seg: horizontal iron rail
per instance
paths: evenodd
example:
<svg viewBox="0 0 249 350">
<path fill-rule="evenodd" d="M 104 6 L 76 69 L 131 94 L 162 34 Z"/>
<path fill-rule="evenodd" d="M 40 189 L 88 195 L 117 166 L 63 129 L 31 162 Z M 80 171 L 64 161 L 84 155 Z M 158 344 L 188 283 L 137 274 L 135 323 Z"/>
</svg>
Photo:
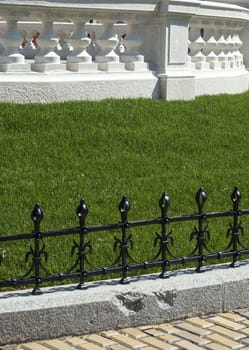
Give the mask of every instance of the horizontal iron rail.
<svg viewBox="0 0 249 350">
<path fill-rule="evenodd" d="M 128 271 L 147 270 L 148 268 L 152 268 L 161 267 L 162 263 L 166 263 L 167 266 L 180 265 L 184 265 L 191 262 L 195 262 L 202 258 L 206 261 L 206 260 L 211 259 L 220 259 L 230 257 L 236 254 L 240 256 L 249 254 L 249 249 L 246 250 L 226 252 L 217 252 L 209 254 L 202 256 L 191 256 L 181 257 L 174 259 L 164 261 L 150 262 L 142 262 L 135 264 L 131 265 L 127 265 Z M 59 281 L 75 279 L 80 277 L 80 272 L 75 272 L 73 273 L 66 273 L 52 274 L 48 276 L 42 276 L 42 282 L 45 283 Z M 87 277 L 93 277 L 100 276 L 122 272 L 123 267 L 105 267 L 94 270 L 88 270 L 84 272 Z M 13 287 L 19 285 L 26 285 L 31 284 L 35 282 L 35 277 L 31 277 L 24 279 L 15 279 L 3 281 L 0 282 L 0 287 Z"/>
<path fill-rule="evenodd" d="M 239 216 L 245 215 L 249 215 L 249 209 L 245 209 L 238 212 L 232 210 L 220 212 L 214 212 L 208 213 L 187 215 L 175 216 L 164 218 L 159 218 L 148 220 L 132 221 L 128 221 L 124 224 L 123 222 L 113 224 L 109 224 L 96 226 L 84 226 L 86 233 L 90 233 L 108 231 L 121 229 L 125 225 L 126 229 L 130 229 L 134 227 L 144 226 L 157 225 L 161 224 L 165 222 L 167 224 L 171 223 L 184 222 L 198 220 L 201 218 L 206 219 L 215 218 L 230 217 L 236 214 Z M 39 233 L 42 238 L 48 237 L 52 237 L 78 234 L 80 231 L 80 227 L 73 228 L 59 230 L 49 231 L 40 231 Z M 28 239 L 35 238 L 35 232 L 29 233 L 19 233 L 11 235 L 4 235 L 0 236 L 0 242 L 6 241 L 19 240 L 23 240 Z"/>
</svg>

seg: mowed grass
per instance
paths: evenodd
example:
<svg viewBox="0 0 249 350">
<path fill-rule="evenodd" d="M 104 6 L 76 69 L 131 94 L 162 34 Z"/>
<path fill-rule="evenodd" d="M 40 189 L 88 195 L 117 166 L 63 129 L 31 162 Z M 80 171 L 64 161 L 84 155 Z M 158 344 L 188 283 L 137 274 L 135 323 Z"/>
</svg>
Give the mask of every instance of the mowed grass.
<svg viewBox="0 0 249 350">
<path fill-rule="evenodd" d="M 124 194 L 128 197 L 131 207 L 128 217 L 130 221 L 160 217 L 159 198 L 164 190 L 171 198 L 170 215 L 191 214 L 197 211 L 194 196 L 199 187 L 203 187 L 208 195 L 206 211 L 228 210 L 232 207 L 230 195 L 236 184 L 242 192 L 242 208 L 249 207 L 249 93 L 231 96 L 226 95 L 203 97 L 187 102 L 168 102 L 157 100 L 107 100 L 100 102 L 72 102 L 44 105 L 33 105 L 1 104 L 0 117 L 0 234 L 30 232 L 33 228 L 30 214 L 36 202 L 40 202 L 45 215 L 41 225 L 42 231 L 78 226 L 78 221 L 75 210 L 81 198 L 84 198 L 89 208 L 87 219 L 87 225 L 114 223 L 121 219 L 117 206 Z M 29 249 L 30 242 L 24 241 L 17 243 L 0 244 L 0 248 L 6 249 L 6 256 L 0 268 L 0 278 L 15 277 L 25 272 L 30 263 L 25 263 L 25 254 Z M 58 272 L 67 270 L 75 261 L 70 256 L 73 236 L 45 240 L 49 256 L 48 269 Z M 117 253 L 112 251 L 114 236 L 120 236 L 120 232 L 111 233 L 105 232 L 90 236 L 93 248 L 92 262 L 97 265 L 109 265 Z M 143 261 L 148 259 L 157 251 L 153 246 L 155 232 L 160 232 L 160 227 L 149 227 L 142 229 L 132 230 L 134 241 L 134 257 Z M 193 247 L 188 241 L 195 223 L 172 226 L 172 233 L 175 239 L 173 250 L 178 255 L 187 255 Z M 215 224 L 211 233 L 211 248 L 217 250 L 226 245 L 226 230 L 231 219 L 226 219 L 221 225 Z M 246 216 L 243 220 L 245 231 L 245 242 L 248 242 L 248 221 Z"/>
</svg>

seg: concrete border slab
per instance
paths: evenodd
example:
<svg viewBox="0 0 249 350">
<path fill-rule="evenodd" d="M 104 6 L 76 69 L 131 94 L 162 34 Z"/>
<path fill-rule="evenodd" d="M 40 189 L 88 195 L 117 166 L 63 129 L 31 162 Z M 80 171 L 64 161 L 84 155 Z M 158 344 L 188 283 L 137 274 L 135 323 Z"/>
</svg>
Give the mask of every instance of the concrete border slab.
<svg viewBox="0 0 249 350">
<path fill-rule="evenodd" d="M 0 345 L 18 343 L 29 341 L 47 339 L 70 335 L 79 335 L 98 332 L 110 329 L 115 329 L 167 322 L 187 317 L 198 316 L 219 312 L 230 311 L 236 308 L 244 308 L 249 307 L 249 261 L 244 261 L 238 268 L 229 268 L 229 264 L 217 265 L 206 268 L 204 273 L 197 273 L 192 269 L 170 272 L 170 279 L 160 279 L 155 274 L 131 278 L 129 285 L 120 285 L 118 280 L 113 280 L 87 283 L 87 289 L 78 290 L 72 285 L 44 288 L 42 295 L 32 296 L 30 291 L 24 290 L 16 292 L 4 292 L 0 294 Z"/>
</svg>

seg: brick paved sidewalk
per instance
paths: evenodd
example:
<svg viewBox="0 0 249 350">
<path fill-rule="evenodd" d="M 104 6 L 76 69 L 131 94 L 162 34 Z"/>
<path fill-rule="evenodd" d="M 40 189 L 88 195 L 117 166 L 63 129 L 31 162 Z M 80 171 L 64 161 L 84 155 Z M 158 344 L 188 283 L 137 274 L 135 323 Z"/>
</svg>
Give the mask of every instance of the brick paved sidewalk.
<svg viewBox="0 0 249 350">
<path fill-rule="evenodd" d="M 150 326 L 145 326 L 134 328 L 127 328 L 119 330 L 111 330 L 95 334 L 68 337 L 57 339 L 21 344 L 15 347 L 11 346 L 0 348 L 3 349 L 28 350 L 99 350 L 103 349 L 114 350 L 143 349 L 141 350 L 198 350 L 202 349 L 213 350 L 221 350 L 238 349 L 249 350 L 249 309 L 245 310 L 238 310 L 234 312 L 224 313 L 202 317 L 194 317 L 174 322 Z"/>
</svg>

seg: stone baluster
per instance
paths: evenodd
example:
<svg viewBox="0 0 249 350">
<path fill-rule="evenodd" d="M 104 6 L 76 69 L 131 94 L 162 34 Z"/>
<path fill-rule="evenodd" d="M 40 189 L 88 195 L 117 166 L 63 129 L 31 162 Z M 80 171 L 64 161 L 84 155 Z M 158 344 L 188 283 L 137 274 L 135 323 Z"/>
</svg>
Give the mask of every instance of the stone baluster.
<svg viewBox="0 0 249 350">
<path fill-rule="evenodd" d="M 235 43 L 234 42 L 231 34 L 229 33 L 226 38 L 226 52 L 228 60 L 228 68 L 234 68 L 235 62 L 234 51 L 234 47 Z"/>
<path fill-rule="evenodd" d="M 19 51 L 24 55 L 26 59 L 34 59 L 34 57 L 38 54 L 40 50 L 39 46 L 38 46 L 35 38 L 37 38 L 41 29 L 41 22 L 26 22 L 19 25 L 22 29 L 24 39 L 22 47 Z"/>
<path fill-rule="evenodd" d="M 21 44 L 23 43 L 23 37 L 19 34 L 17 24 L 17 18 L 10 16 L 6 18 L 6 31 L 1 37 L 0 41 L 2 46 L 2 50 L 0 56 L 0 72 L 14 72 L 16 71 L 21 72 L 25 72 L 30 71 L 30 65 L 25 61 L 25 57 L 20 51 Z"/>
<path fill-rule="evenodd" d="M 97 21 L 92 19 L 90 19 L 90 21 L 85 24 L 87 32 L 88 35 L 91 40 L 91 41 L 89 45 L 86 50 L 90 55 L 91 56 L 93 61 L 95 61 L 95 58 L 101 50 L 99 46 L 97 45 L 96 40 L 96 32 L 98 33 L 102 31 L 103 27 L 103 25 Z"/>
<path fill-rule="evenodd" d="M 203 38 L 204 34 L 204 30 L 203 28 L 199 29 L 195 28 L 194 29 L 192 33 L 193 37 L 191 39 L 190 51 L 191 53 L 191 60 L 193 64 L 193 68 L 198 70 L 202 70 L 206 68 L 209 68 L 209 66 L 206 62 L 206 58 L 204 54 L 203 55 L 203 50 L 206 43 L 204 39 Z"/>
<path fill-rule="evenodd" d="M 205 46 L 207 51 L 206 52 L 206 62 L 210 63 L 209 64 L 210 69 L 216 69 L 219 67 L 218 58 L 215 52 L 216 46 L 217 46 L 217 42 L 214 36 L 211 36 L 206 42 L 206 46 Z"/>
<path fill-rule="evenodd" d="M 43 23 L 43 29 L 41 34 L 38 38 L 38 43 L 41 50 L 35 57 L 34 63 L 31 64 L 31 68 L 33 71 L 42 72 L 57 71 L 61 71 L 65 70 L 65 66 L 61 64 L 60 57 L 55 51 L 58 45 L 58 38 L 54 35 L 53 26 L 53 20 L 44 20 Z"/>
<path fill-rule="evenodd" d="M 60 30 L 56 33 L 58 33 L 58 43 L 56 48 L 55 49 L 56 54 L 58 54 L 59 55 L 61 60 L 64 60 L 69 55 L 71 50 L 73 49 L 70 45 L 68 41 L 68 37 L 70 34 L 62 30 Z"/>
<path fill-rule="evenodd" d="M 191 27 L 189 24 L 188 31 L 188 38 L 187 51 L 188 49 L 187 56 L 187 62 L 189 67 L 191 68 L 191 39 L 190 41 L 191 35 Z"/>
<path fill-rule="evenodd" d="M 228 66 L 228 59 L 226 54 L 225 53 L 226 46 L 226 42 L 225 38 L 223 34 L 221 34 L 218 39 L 217 42 L 217 47 L 219 52 L 217 56 L 218 56 L 218 60 L 220 64 L 220 68 L 222 69 L 226 69 Z"/>
<path fill-rule="evenodd" d="M 67 69 L 71 71 L 97 71 L 97 64 L 92 62 L 92 57 L 87 51 L 87 49 L 91 43 L 92 39 L 90 34 L 89 36 L 87 29 L 87 25 L 86 25 L 80 21 L 75 21 L 75 26 L 73 31 L 73 35 L 71 36 L 69 41 L 73 48 L 72 52 L 67 57 Z"/>
<path fill-rule="evenodd" d="M 244 43 L 240 40 L 239 33 L 243 27 L 242 25 L 236 24 L 234 27 L 232 38 L 233 42 L 233 46 L 234 64 L 234 69 L 244 68 L 243 63 L 243 56 L 239 51 L 243 44 Z"/>
<path fill-rule="evenodd" d="M 212 22 L 208 24 L 205 31 L 205 45 L 203 49 L 203 54 L 204 54 L 206 58 L 206 62 L 209 64 L 209 68 L 212 69 L 216 69 L 219 67 L 218 58 L 215 52 L 216 52 L 217 42 L 215 38 L 215 27 L 214 29 L 213 24 Z"/>
<path fill-rule="evenodd" d="M 240 38 L 238 33 L 234 35 L 234 44 L 235 52 L 234 50 L 235 66 L 237 68 L 243 68 L 243 56 L 241 52 L 240 51 L 241 46 L 242 48 L 243 43 Z"/>
<path fill-rule="evenodd" d="M 127 50 L 126 46 L 124 44 L 125 37 L 127 36 L 127 31 L 128 25 L 124 21 L 120 20 L 114 24 L 114 32 L 117 34 L 119 42 L 118 43 L 116 47 L 115 52 L 120 56 Z"/>
<path fill-rule="evenodd" d="M 127 28 L 127 32 L 124 38 L 123 43 L 124 41 L 125 52 L 121 55 L 120 60 L 125 63 L 125 67 L 127 70 L 134 71 L 147 71 L 148 69 L 148 63 L 144 63 L 144 57 L 139 50 L 143 42 L 143 40 L 138 31 L 138 24 L 130 23 L 128 22 Z"/>
<path fill-rule="evenodd" d="M 73 30 L 73 23 L 69 22 L 55 22 L 54 25 L 54 29 L 55 33 L 58 33 L 58 47 L 55 51 L 60 57 L 61 60 L 66 60 L 67 56 L 72 52 L 73 48 L 70 43 L 70 38 L 72 34 Z"/>
<path fill-rule="evenodd" d="M 229 65 L 228 60 L 227 53 L 226 55 L 227 46 L 227 42 L 225 36 L 225 24 L 222 22 L 217 22 L 219 21 L 215 22 L 217 33 L 217 42 L 216 53 L 218 58 L 219 66 L 222 69 L 227 69 Z"/>
<path fill-rule="evenodd" d="M 119 55 L 115 51 L 119 41 L 117 33 L 115 33 L 113 24 L 105 23 L 100 27 L 96 28 L 96 44 L 100 47 L 100 52 L 96 55 L 95 60 L 98 65 L 98 69 L 102 71 L 124 71 L 124 63 L 120 63 Z"/>
</svg>

